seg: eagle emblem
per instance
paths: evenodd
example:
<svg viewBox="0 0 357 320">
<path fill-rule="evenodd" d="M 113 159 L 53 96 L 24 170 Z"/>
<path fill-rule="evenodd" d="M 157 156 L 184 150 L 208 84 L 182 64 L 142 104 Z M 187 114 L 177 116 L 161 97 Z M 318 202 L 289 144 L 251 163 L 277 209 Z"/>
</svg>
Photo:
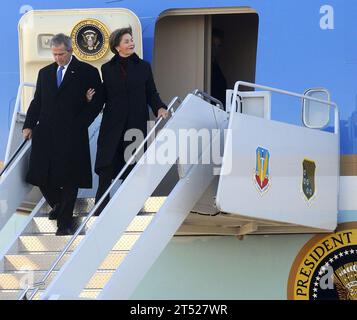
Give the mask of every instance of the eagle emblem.
<svg viewBox="0 0 357 320">
<path fill-rule="evenodd" d="M 87 61 L 95 61 L 103 58 L 106 54 L 109 48 L 109 31 L 103 23 L 98 20 L 94 19 L 86 19 L 76 24 L 71 33 L 71 36 L 73 44 L 73 49 L 76 56 L 81 59 Z"/>
<path fill-rule="evenodd" d="M 334 273 L 334 283 L 336 287 L 338 295 L 340 300 L 357 300 L 357 262 L 353 262 L 346 264 L 337 269 Z"/>
<path fill-rule="evenodd" d="M 89 29 L 82 33 L 83 42 L 82 43 L 83 47 L 90 51 L 92 51 L 96 49 L 100 45 L 100 41 L 98 39 L 98 34 L 93 30 Z"/>
</svg>

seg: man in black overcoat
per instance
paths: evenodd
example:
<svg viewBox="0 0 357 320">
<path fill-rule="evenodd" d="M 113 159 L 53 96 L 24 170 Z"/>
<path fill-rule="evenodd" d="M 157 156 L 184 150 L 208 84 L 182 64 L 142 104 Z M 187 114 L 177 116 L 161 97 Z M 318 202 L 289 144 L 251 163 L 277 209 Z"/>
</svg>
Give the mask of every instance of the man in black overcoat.
<svg viewBox="0 0 357 320">
<path fill-rule="evenodd" d="M 23 135 L 25 139 L 32 139 L 32 146 L 28 173 L 25 181 L 39 187 L 48 203 L 53 209 L 50 213 L 49 219 L 57 219 L 57 235 L 68 235 L 73 234 L 78 226 L 73 217 L 73 211 L 79 188 L 92 188 L 92 179 L 88 128 L 100 112 L 104 104 L 101 79 L 98 70 L 94 67 L 78 60 L 74 57 L 70 38 L 62 33 L 52 37 L 51 48 L 55 62 L 39 70 L 35 94 L 27 112 L 26 118 L 23 128 Z"/>
</svg>

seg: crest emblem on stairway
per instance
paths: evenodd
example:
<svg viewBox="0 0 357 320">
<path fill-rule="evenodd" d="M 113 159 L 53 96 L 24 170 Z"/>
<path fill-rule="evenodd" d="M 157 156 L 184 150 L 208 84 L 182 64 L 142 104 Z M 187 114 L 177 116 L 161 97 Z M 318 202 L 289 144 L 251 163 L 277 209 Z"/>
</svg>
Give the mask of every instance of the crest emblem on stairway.
<svg viewBox="0 0 357 320">
<path fill-rule="evenodd" d="M 316 165 L 314 161 L 308 159 L 304 159 L 303 164 L 303 171 L 302 186 L 302 190 L 306 200 L 311 201 L 315 194 L 315 177 Z"/>
<path fill-rule="evenodd" d="M 268 150 L 261 147 L 256 148 L 256 167 L 255 171 L 254 180 L 256 186 L 259 192 L 262 194 L 267 191 L 270 185 L 269 167 L 270 165 L 270 154 Z"/>
</svg>

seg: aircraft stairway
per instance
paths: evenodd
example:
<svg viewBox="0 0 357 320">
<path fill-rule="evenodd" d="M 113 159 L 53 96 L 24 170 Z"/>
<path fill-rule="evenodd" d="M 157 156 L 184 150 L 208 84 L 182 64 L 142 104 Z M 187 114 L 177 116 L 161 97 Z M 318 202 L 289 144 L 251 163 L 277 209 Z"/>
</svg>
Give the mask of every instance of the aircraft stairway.
<svg viewBox="0 0 357 320">
<path fill-rule="evenodd" d="M 98 203 L 93 203 L 93 188 L 77 201 L 75 214 L 82 216 L 82 224 L 72 237 L 55 237 L 55 224 L 47 219 L 48 207 L 43 199 L 36 205 L 27 222 L 18 232 L 1 256 L 0 293 L 5 298 L 32 299 L 78 299 L 85 298 L 108 299 L 129 299 L 140 282 L 172 238 L 183 230 L 196 230 L 196 234 L 221 234 L 241 236 L 253 234 L 316 233 L 332 232 L 337 222 L 339 147 L 338 108 L 334 103 L 281 90 L 238 81 L 231 93 L 232 102 L 227 113 L 223 109 L 222 103 L 197 90 L 178 103 L 178 98 L 173 99 L 169 105 L 170 118 L 165 122 L 162 118 L 157 122 Z M 271 119 L 270 92 L 276 92 L 327 105 L 335 108 L 335 132 L 325 132 L 312 127 L 292 125 Z M 165 197 L 155 197 L 155 193 L 173 168 L 179 176 Z M 99 217 L 93 216 L 103 200 L 111 192 L 111 199 Z M 264 92 L 242 92 L 238 90 L 240 84 L 264 90 Z M 121 184 L 121 176 L 134 160 L 136 164 L 126 179 Z M 224 151 L 220 164 L 212 159 L 214 150 Z M 199 138 L 193 146 L 189 143 L 195 134 Z M 318 193 L 311 189 L 311 183 L 318 185 Z M 208 139 L 203 138 L 208 132 Z M 146 142 L 148 146 L 144 153 Z"/>
<path fill-rule="evenodd" d="M 19 298 L 23 289 L 40 281 L 44 276 L 68 242 L 72 236 L 63 236 L 59 237 L 55 235 L 57 229 L 56 222 L 48 220 L 48 213 L 51 208 L 43 201 L 39 204 L 40 209 L 36 215 L 32 214 L 30 221 L 8 250 L 1 260 L 0 283 L 0 300 L 14 300 Z M 99 268 L 80 295 L 80 297 L 87 298 L 95 298 L 114 272 L 153 217 L 155 212 L 160 206 L 164 199 L 161 197 L 151 197 L 145 204 L 142 210 L 133 220 L 126 230 L 123 235 L 110 252 L 108 256 Z M 83 198 L 77 200 L 74 212 L 74 215 L 82 219 L 94 207 L 94 198 Z M 48 281 L 51 281 L 58 271 L 68 259 L 73 251 L 82 240 L 84 236 L 80 234 L 76 240 L 55 268 Z M 96 220 L 97 217 L 91 217 L 87 224 L 88 232 Z M 33 299 L 38 299 L 43 290 L 40 290 Z"/>
<path fill-rule="evenodd" d="M 139 256 L 142 277 L 179 228 L 196 203 L 214 179 L 214 169 L 211 161 L 207 164 L 191 164 L 181 161 L 183 154 L 188 157 L 196 156 L 199 161 L 210 156 L 212 144 L 220 144 L 223 130 L 229 121 L 226 112 L 206 101 L 204 97 L 198 93 L 188 95 L 180 105 L 176 97 L 169 105 L 171 117 L 166 124 L 160 119 L 129 162 L 135 158 L 139 160 L 129 175 L 114 193 L 111 199 L 99 217 L 93 215 L 100 202 L 95 206 L 93 199 L 88 197 L 77 200 L 75 214 L 83 217 L 82 229 L 86 229 L 86 235 L 81 235 L 81 228 L 72 236 L 55 236 L 56 226 L 55 221 L 49 221 L 47 215 L 50 209 L 43 198 L 35 207 L 22 229 L 3 253 L 2 258 L 0 280 L 0 299 L 52 299 L 57 296 L 62 299 L 91 298 L 108 298 L 104 292 L 110 292 L 112 285 L 108 286 L 108 290 L 104 290 L 110 282 L 116 283 L 116 271 L 123 261 L 130 267 Z M 208 141 L 202 141 L 202 151 L 189 149 L 188 143 L 182 147 L 179 140 L 180 130 L 212 130 L 212 135 Z M 180 178 L 167 198 L 151 196 L 173 165 L 178 167 Z M 140 277 L 127 278 L 133 290 L 125 289 L 124 298 L 134 290 Z M 153 138 L 160 127 L 162 127 L 142 157 L 138 155 L 148 140 Z M 167 152 L 177 152 L 161 163 L 158 154 Z M 126 168 L 124 168 L 110 188 L 118 186 L 119 179 Z M 80 268 L 79 274 L 73 272 L 73 268 Z M 142 258 L 143 249 L 147 256 Z M 69 276 L 72 280 L 63 279 Z"/>
</svg>

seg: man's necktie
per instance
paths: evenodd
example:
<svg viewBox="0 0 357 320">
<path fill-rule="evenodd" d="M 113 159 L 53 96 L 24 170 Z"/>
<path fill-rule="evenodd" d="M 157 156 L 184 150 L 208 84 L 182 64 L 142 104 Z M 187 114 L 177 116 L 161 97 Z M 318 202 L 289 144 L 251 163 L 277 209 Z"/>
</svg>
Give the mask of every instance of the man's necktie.
<svg viewBox="0 0 357 320">
<path fill-rule="evenodd" d="M 64 66 L 60 66 L 57 72 L 57 87 L 59 87 L 62 81 L 62 73 L 64 69 Z"/>
</svg>

